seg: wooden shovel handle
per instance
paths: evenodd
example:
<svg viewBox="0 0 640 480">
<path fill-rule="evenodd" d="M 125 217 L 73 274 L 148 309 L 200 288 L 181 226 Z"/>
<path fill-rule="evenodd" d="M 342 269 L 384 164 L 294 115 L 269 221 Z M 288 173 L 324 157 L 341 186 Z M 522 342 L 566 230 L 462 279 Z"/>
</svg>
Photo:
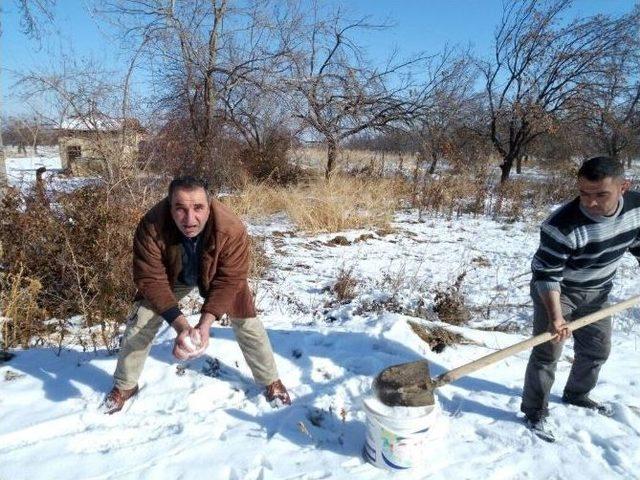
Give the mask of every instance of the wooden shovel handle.
<svg viewBox="0 0 640 480">
<path fill-rule="evenodd" d="M 440 375 L 433 380 L 434 388 L 453 382 L 461 377 L 469 374 L 489 365 L 550 340 L 555 337 L 554 333 L 546 332 L 480 358 L 474 361 L 444 373 Z M 573 331 L 630 307 L 640 301 L 640 294 L 626 300 L 595 312 L 567 324 L 569 331 Z"/>
</svg>

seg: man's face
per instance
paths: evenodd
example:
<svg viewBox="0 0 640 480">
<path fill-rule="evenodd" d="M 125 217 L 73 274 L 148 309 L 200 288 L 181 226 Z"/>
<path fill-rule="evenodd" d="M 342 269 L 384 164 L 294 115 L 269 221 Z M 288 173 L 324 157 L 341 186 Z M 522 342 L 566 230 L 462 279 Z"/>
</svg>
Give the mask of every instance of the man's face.
<svg viewBox="0 0 640 480">
<path fill-rule="evenodd" d="M 629 188 L 629 182 L 621 178 L 613 177 L 606 177 L 599 181 L 591 181 L 582 177 L 578 177 L 578 186 L 580 197 L 580 205 L 590 214 L 596 216 L 605 216 L 612 215 L 617 209 L 620 196 Z"/>
<path fill-rule="evenodd" d="M 209 205 L 206 193 L 203 188 L 186 189 L 178 188 L 173 193 L 171 201 L 171 211 L 172 217 L 179 230 L 187 237 L 191 238 L 195 237 L 202 232 L 208 219 L 210 211 Z"/>
</svg>

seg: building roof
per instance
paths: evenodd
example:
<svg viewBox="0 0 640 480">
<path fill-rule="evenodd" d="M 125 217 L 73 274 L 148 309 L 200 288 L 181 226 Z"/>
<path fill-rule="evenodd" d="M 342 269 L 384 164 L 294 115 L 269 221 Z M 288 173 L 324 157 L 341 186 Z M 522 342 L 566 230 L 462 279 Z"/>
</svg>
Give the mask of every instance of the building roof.
<svg viewBox="0 0 640 480">
<path fill-rule="evenodd" d="M 75 116 L 63 120 L 58 128 L 61 131 L 90 131 L 113 132 L 122 130 L 123 126 L 141 132 L 145 131 L 138 120 L 134 118 L 116 119 L 108 117 L 104 115 L 89 115 L 85 117 Z"/>
</svg>

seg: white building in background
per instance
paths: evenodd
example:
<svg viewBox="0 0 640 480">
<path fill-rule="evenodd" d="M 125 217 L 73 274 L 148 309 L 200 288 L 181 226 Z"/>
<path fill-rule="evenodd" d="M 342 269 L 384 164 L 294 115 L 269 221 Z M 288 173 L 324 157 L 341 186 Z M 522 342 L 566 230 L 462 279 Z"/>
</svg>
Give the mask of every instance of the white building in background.
<svg viewBox="0 0 640 480">
<path fill-rule="evenodd" d="M 69 171 L 75 175 L 79 175 L 104 170 L 106 160 L 113 161 L 125 158 L 131 160 L 137 158 L 140 142 L 144 139 L 145 131 L 137 119 L 129 118 L 123 120 L 110 118 L 103 115 L 94 114 L 84 117 L 73 117 L 63 122 L 58 129 L 58 141 L 62 168 Z"/>
</svg>

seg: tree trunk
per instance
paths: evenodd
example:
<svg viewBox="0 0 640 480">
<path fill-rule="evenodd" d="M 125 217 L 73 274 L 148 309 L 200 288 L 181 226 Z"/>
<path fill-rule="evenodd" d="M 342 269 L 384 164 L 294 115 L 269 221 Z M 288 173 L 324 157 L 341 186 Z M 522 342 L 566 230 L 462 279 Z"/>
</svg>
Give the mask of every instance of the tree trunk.
<svg viewBox="0 0 640 480">
<path fill-rule="evenodd" d="M 217 93 L 214 82 L 214 74 L 217 63 L 217 46 L 219 31 L 225 12 L 226 4 L 226 0 L 222 0 L 219 8 L 216 1 L 211 1 L 214 15 L 214 21 L 209 33 L 208 52 L 208 61 L 205 76 L 204 92 L 205 114 L 205 136 L 209 144 L 215 122 L 215 109 L 217 101 Z"/>
<path fill-rule="evenodd" d="M 416 157 L 416 161 L 413 173 L 412 186 L 412 199 L 411 204 L 414 208 L 417 204 L 417 200 L 419 187 L 418 187 L 420 175 L 421 167 L 420 169 L 422 160 L 420 156 Z M 418 205 L 418 214 L 419 220 L 421 217 L 420 208 Z"/>
<path fill-rule="evenodd" d="M 336 140 L 329 140 L 327 144 L 327 163 L 326 167 L 325 176 L 328 179 L 331 174 L 335 166 L 335 161 L 337 157 L 337 152 L 338 146 Z"/>
<path fill-rule="evenodd" d="M 432 154 L 432 158 L 429 169 L 429 174 L 434 174 L 438 160 L 438 158 L 436 154 L 434 154 L 436 153 Z"/>
<path fill-rule="evenodd" d="M 501 176 L 500 183 L 505 183 L 509 178 L 510 172 L 513 166 L 515 156 L 511 155 L 507 155 L 503 160 L 503 162 L 500 166 L 501 172 Z"/>
<path fill-rule="evenodd" d="M 516 173 L 521 175 L 522 171 L 523 155 L 519 155 L 517 158 L 516 163 Z"/>
</svg>

